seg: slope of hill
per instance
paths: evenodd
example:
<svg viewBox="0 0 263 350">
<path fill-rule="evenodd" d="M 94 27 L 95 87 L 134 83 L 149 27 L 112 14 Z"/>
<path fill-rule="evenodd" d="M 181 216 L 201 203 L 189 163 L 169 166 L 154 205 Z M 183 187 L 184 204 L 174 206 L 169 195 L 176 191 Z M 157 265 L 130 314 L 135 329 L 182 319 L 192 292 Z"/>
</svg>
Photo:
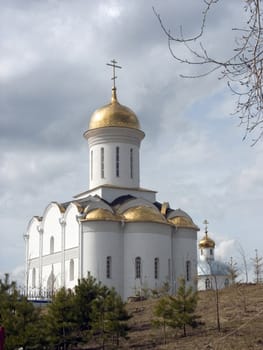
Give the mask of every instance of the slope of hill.
<svg viewBox="0 0 263 350">
<path fill-rule="evenodd" d="M 163 336 L 162 329 L 154 329 L 151 324 L 153 317 L 153 307 L 158 299 L 153 299 L 128 303 L 127 308 L 129 312 L 133 316 L 129 321 L 130 330 L 129 333 L 129 340 L 122 342 L 122 349 L 180 349 L 184 350 L 215 349 L 229 350 L 237 349 L 241 350 L 250 349 L 263 349 L 263 285 L 252 285 L 238 284 L 223 290 L 219 291 L 219 315 L 221 330 L 219 333 L 217 326 L 217 317 L 215 291 L 203 291 L 198 293 L 199 297 L 197 310 L 197 314 L 201 316 L 200 320 L 205 323 L 195 329 L 187 328 L 188 336 L 183 338 L 181 330 L 168 329 L 167 345 L 163 345 Z"/>
</svg>

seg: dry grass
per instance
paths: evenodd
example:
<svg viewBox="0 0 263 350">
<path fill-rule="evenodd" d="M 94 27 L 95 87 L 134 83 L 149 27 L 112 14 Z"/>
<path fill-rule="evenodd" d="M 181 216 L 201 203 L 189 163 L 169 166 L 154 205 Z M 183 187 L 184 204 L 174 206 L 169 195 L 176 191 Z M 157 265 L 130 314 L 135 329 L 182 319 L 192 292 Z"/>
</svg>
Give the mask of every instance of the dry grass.
<svg viewBox="0 0 263 350">
<path fill-rule="evenodd" d="M 163 345 L 163 337 L 161 329 L 154 329 L 151 324 L 153 316 L 153 307 L 157 300 L 153 299 L 144 301 L 132 302 L 127 305 L 128 312 L 133 316 L 129 321 L 129 340 L 122 342 L 121 349 L 166 349 L 195 350 L 212 349 L 216 350 L 251 349 L 263 349 L 263 285 L 236 285 L 219 292 L 221 332 L 217 330 L 215 295 L 215 291 L 207 291 L 199 292 L 199 298 L 197 310 L 197 314 L 201 316 L 201 320 L 204 324 L 195 329 L 189 328 L 187 337 L 183 337 L 181 330 L 168 329 L 167 345 Z"/>
</svg>

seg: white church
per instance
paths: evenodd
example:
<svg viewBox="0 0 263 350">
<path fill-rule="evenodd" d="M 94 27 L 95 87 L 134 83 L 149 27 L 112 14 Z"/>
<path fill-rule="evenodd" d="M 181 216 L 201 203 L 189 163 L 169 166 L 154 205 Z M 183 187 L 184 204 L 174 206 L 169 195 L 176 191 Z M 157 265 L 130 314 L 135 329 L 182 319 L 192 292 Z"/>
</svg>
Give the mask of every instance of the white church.
<svg viewBox="0 0 263 350">
<path fill-rule="evenodd" d="M 90 118 L 87 131 L 83 134 L 89 145 L 89 189 L 85 192 L 76 195 L 66 203 L 50 202 L 41 216 L 34 216 L 29 223 L 25 234 L 26 248 L 26 283 L 28 296 L 46 296 L 62 287 L 74 288 L 80 278 L 85 278 L 90 275 L 109 287 L 114 287 L 124 300 L 131 296 L 140 294 L 142 289 L 159 289 L 165 281 L 169 283 L 171 294 L 176 291 L 179 277 L 184 277 L 188 285 L 196 287 L 197 275 L 197 233 L 199 229 L 188 214 L 180 209 L 171 209 L 168 202 L 160 203 L 156 200 L 156 191 L 142 188 L 140 184 L 140 145 L 145 135 L 141 128 L 136 113 L 118 102 L 115 84 L 115 75 L 116 61 L 112 60 L 113 71 L 113 84 L 111 102 L 95 111 Z"/>
<path fill-rule="evenodd" d="M 215 259 L 215 241 L 209 237 L 208 232 L 208 221 L 206 220 L 204 221 L 205 227 L 205 234 L 199 242 L 199 250 L 198 273 L 198 290 L 218 289 L 222 289 L 230 286 L 233 282 L 230 271 L 229 265 L 219 260 Z"/>
</svg>

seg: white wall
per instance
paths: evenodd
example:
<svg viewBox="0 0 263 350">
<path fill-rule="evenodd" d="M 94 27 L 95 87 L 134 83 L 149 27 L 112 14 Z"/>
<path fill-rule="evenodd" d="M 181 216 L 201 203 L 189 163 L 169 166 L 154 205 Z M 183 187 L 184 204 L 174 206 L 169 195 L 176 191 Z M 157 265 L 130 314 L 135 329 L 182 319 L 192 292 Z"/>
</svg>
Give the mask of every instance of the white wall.
<svg viewBox="0 0 263 350">
<path fill-rule="evenodd" d="M 29 226 L 28 233 L 28 252 L 27 250 L 28 257 L 26 258 L 31 259 L 38 257 L 39 255 L 39 234 L 38 227 L 41 223 L 42 222 L 38 220 L 34 217 L 31 222 Z"/>
<path fill-rule="evenodd" d="M 75 284 L 76 286 L 78 282 L 78 258 L 73 258 L 65 261 L 65 287 L 68 288 L 74 288 Z M 73 261 L 74 263 L 74 276 L 73 280 L 70 280 L 70 262 Z"/>
<path fill-rule="evenodd" d="M 90 189 L 107 184 L 122 187 L 138 188 L 140 185 L 140 169 L 139 165 L 140 161 L 140 156 L 139 152 L 141 139 L 144 137 L 144 133 L 139 130 L 126 128 L 119 128 L 117 127 L 113 128 L 109 127 L 89 131 L 89 138 L 88 138 L 90 150 L 90 164 L 89 168 L 90 174 L 89 178 L 90 184 Z M 120 169 L 119 177 L 116 176 L 116 147 L 119 147 L 120 153 Z M 101 178 L 101 148 L 104 148 L 104 178 Z M 133 177 L 130 176 L 130 149 L 133 149 Z M 91 157 L 91 152 L 93 152 L 93 163 Z"/>
<path fill-rule="evenodd" d="M 114 287 L 119 294 L 122 295 L 123 285 L 123 236 L 121 232 L 121 222 L 103 222 L 89 221 L 83 223 L 83 247 L 82 254 L 83 258 L 82 267 L 82 277 L 86 278 L 89 273 L 98 280 L 109 287 Z M 107 256 L 112 256 L 112 278 L 106 278 L 106 260 Z"/>
<path fill-rule="evenodd" d="M 48 290 L 50 291 L 52 286 L 54 289 L 54 291 L 60 288 L 61 286 L 61 263 L 55 263 L 57 264 L 52 264 L 43 266 L 42 269 L 42 286 L 44 290 Z M 51 278 L 51 282 L 49 279 L 52 273 L 53 270 L 53 277 L 54 275 L 53 281 Z"/>
<path fill-rule="evenodd" d="M 124 292 L 123 296 L 125 300 L 130 296 L 134 295 L 142 288 L 154 289 L 160 287 L 167 278 L 168 276 L 168 260 L 170 256 L 170 226 L 156 223 L 134 223 L 125 223 L 124 234 Z M 135 279 L 135 261 L 136 257 L 141 257 L 142 266 L 141 280 Z M 160 270 L 159 278 L 157 281 L 154 277 L 154 260 L 157 256 L 159 258 Z"/>
<path fill-rule="evenodd" d="M 57 252 L 61 251 L 61 243 L 62 245 L 61 237 L 61 231 L 62 233 L 61 225 L 59 221 L 61 219 L 62 215 L 57 205 L 53 203 L 51 203 L 47 208 L 44 214 L 43 221 L 43 255 L 47 255 L 50 254 L 50 240 L 53 235 L 54 239 L 54 253 Z"/>
<path fill-rule="evenodd" d="M 190 261 L 191 267 L 191 272 L 190 281 L 186 285 L 191 285 L 196 288 L 197 268 L 197 232 L 192 229 L 183 228 L 179 228 L 175 230 L 173 242 L 174 260 L 174 279 L 176 288 L 177 290 L 179 279 L 183 277 L 186 279 L 186 261 Z"/>
<path fill-rule="evenodd" d="M 69 248 L 77 247 L 79 243 L 79 224 L 76 217 L 80 214 L 77 208 L 74 204 L 70 204 L 70 205 L 65 213 L 64 217 L 66 225 L 65 226 L 65 249 L 71 249 Z"/>
</svg>

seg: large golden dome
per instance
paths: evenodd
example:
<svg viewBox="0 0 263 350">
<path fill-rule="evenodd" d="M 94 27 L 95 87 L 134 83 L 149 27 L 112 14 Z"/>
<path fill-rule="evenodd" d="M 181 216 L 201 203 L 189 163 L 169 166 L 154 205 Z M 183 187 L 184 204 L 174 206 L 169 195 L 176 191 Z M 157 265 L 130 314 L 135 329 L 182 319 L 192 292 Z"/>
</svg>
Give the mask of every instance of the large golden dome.
<svg viewBox="0 0 263 350">
<path fill-rule="evenodd" d="M 93 209 L 86 214 L 84 221 L 88 220 L 89 221 L 120 221 L 121 219 L 122 218 L 116 215 L 115 215 L 108 210 L 103 208 L 96 208 L 98 209 Z"/>
<path fill-rule="evenodd" d="M 96 110 L 92 115 L 90 121 L 88 130 L 106 127 L 123 127 L 136 129 L 140 129 L 140 124 L 136 115 L 132 110 L 125 106 L 120 104 L 117 99 L 116 92 L 116 88 L 112 88 L 112 98 L 110 103 Z"/>
<path fill-rule="evenodd" d="M 164 216 L 159 212 L 153 208 L 141 205 L 138 205 L 138 206 L 130 208 L 123 213 L 123 216 L 126 221 L 131 222 L 152 222 L 163 223 L 167 223 L 167 222 Z"/>
</svg>

